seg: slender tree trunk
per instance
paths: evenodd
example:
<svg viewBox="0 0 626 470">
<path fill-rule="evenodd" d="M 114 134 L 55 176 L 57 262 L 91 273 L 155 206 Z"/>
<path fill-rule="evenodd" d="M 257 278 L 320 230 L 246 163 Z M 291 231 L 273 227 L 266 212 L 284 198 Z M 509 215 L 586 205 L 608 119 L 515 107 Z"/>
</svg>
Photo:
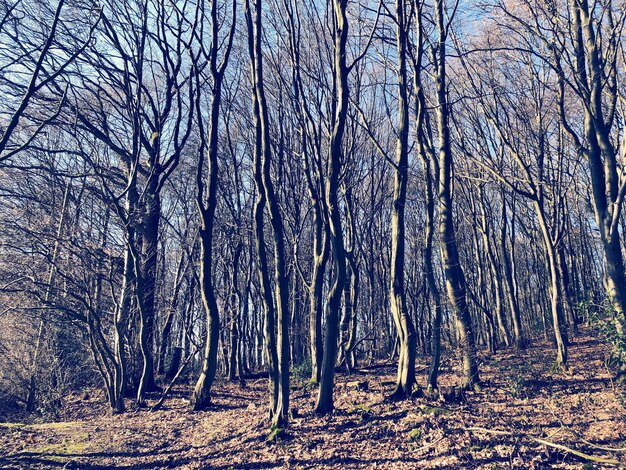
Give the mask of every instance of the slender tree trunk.
<svg viewBox="0 0 626 470">
<path fill-rule="evenodd" d="M 309 295 L 309 329 L 311 372 L 310 384 L 318 384 L 320 380 L 323 355 L 322 321 L 323 315 L 323 296 L 324 276 L 330 250 L 327 229 L 324 223 L 325 201 L 321 195 L 323 184 L 319 161 L 320 155 L 315 155 L 315 151 L 319 149 L 320 137 L 316 128 L 316 124 L 309 110 L 309 105 L 303 94 L 303 89 L 300 64 L 300 27 L 297 1 L 283 0 L 290 36 L 289 44 L 292 62 L 292 81 L 294 96 L 294 103 L 299 124 L 300 142 L 300 148 L 308 192 L 312 208 L 313 218 L 313 254 L 311 280 L 307 287 Z M 309 146 L 313 147 L 313 152 L 309 152 Z M 294 250 L 298 251 L 296 243 Z"/>
<path fill-rule="evenodd" d="M 487 347 L 490 355 L 497 353 L 497 343 L 495 325 L 493 314 L 486 306 L 489 302 L 489 298 L 487 292 L 487 282 L 483 266 L 488 264 L 481 255 L 478 233 L 475 229 L 472 234 L 474 250 L 474 262 L 476 273 L 476 282 L 478 290 L 478 296 L 473 297 L 474 303 L 485 317 L 486 321 L 484 330 L 478 332 L 478 339 L 479 345 L 481 340 L 481 332 L 484 336 L 484 343 Z M 476 218 L 476 213 L 474 213 L 474 225 L 479 226 L 478 222 Z M 474 212 L 475 210 L 475 206 L 472 201 Z"/>
<path fill-rule="evenodd" d="M 239 338 L 240 332 L 239 325 L 240 321 L 239 317 L 239 313 L 241 309 L 241 299 L 239 291 L 238 273 L 240 268 L 240 259 L 243 247 L 239 243 L 235 249 L 233 257 L 231 280 L 231 295 L 232 299 L 231 310 L 230 339 L 230 344 L 228 360 L 229 365 L 228 370 L 229 370 L 228 379 L 235 382 L 238 374 L 241 376 L 242 372 L 238 370 L 239 344 Z"/>
<path fill-rule="evenodd" d="M 200 248 L 199 280 L 201 301 L 206 318 L 206 331 L 205 346 L 202 358 L 201 371 L 190 400 L 190 407 L 194 410 L 202 410 L 211 404 L 211 389 L 217 370 L 217 361 L 219 341 L 220 317 L 212 279 L 213 265 L 212 261 L 213 227 L 214 214 L 217 202 L 218 169 L 217 162 L 217 135 L 210 133 L 209 138 L 208 158 L 209 164 L 207 178 L 206 197 L 203 193 L 204 184 L 199 184 L 198 195 L 198 205 L 201 216 L 201 225 L 199 230 Z M 198 169 L 198 180 L 202 179 L 202 162 Z M 217 132 L 217 120 L 211 127 L 211 132 Z M 218 118 L 218 110 L 212 111 L 212 117 Z M 219 96 L 213 96 L 215 107 L 219 107 L 215 101 Z"/>
<path fill-rule="evenodd" d="M 358 303 L 360 288 L 360 279 L 359 266 L 355 259 L 355 255 L 353 254 L 347 257 L 351 267 L 350 292 L 350 307 L 352 312 L 350 318 L 349 332 L 348 341 L 346 347 L 347 360 L 350 362 L 350 366 L 353 370 L 358 365 L 357 362 L 358 358 L 356 349 L 358 320 L 357 316 L 358 308 Z"/>
<path fill-rule="evenodd" d="M 346 260 L 338 197 L 339 181 L 343 140 L 348 108 L 348 75 L 349 71 L 346 62 L 346 47 L 348 32 L 348 24 L 346 14 L 347 0 L 333 0 L 335 23 L 334 70 L 335 76 L 336 95 L 335 111 L 327 169 L 326 189 L 325 195 L 330 237 L 334 264 L 333 268 L 334 280 L 327 297 L 326 331 L 322 366 L 316 412 L 322 414 L 330 413 L 334 408 L 333 399 L 334 371 L 336 361 L 340 306 L 343 290 L 346 280 Z"/>
<path fill-rule="evenodd" d="M 270 415 L 273 427 L 277 429 L 287 425 L 289 408 L 290 359 L 289 334 L 289 284 L 285 266 L 285 253 L 282 217 L 270 173 L 271 151 L 269 114 L 264 92 L 261 39 L 262 29 L 262 0 L 256 0 L 254 11 L 254 20 L 250 7 L 249 0 L 245 0 L 246 19 L 247 23 L 249 51 L 253 81 L 253 108 L 256 131 L 255 154 L 255 182 L 257 186 L 257 204 L 255 208 L 255 228 L 257 236 L 257 248 L 259 255 L 259 264 L 266 316 L 265 335 L 269 351 L 270 369 L 270 376 L 272 380 L 272 390 L 270 408 Z M 263 210 L 267 203 L 274 245 L 274 260 L 275 308 L 273 303 L 264 243 L 264 231 Z"/>
<path fill-rule="evenodd" d="M 391 260 L 390 292 L 391 308 L 399 341 L 399 356 L 396 386 L 390 398 L 403 399 L 411 396 L 416 385 L 415 370 L 416 340 L 415 329 L 407 308 L 405 289 L 405 209 L 408 174 L 408 141 L 409 125 L 406 60 L 407 46 L 407 27 L 408 19 L 405 13 L 405 0 L 396 0 L 396 38 L 398 57 L 398 108 L 399 120 L 397 134 L 395 171 L 394 178 L 394 189 L 392 209 Z"/>
<path fill-rule="evenodd" d="M 39 322 L 37 336 L 30 374 L 29 386 L 26 401 L 26 411 L 32 412 L 35 408 L 36 400 L 37 377 L 39 366 L 41 350 L 45 339 L 45 333 L 47 317 L 44 313 Z M 62 236 L 72 183 L 68 182 L 65 189 L 57 231 L 49 269 L 47 279 L 47 286 L 44 301 L 48 303 L 52 291 L 56 269 L 56 262 L 60 247 L 60 237 Z"/>
<path fill-rule="evenodd" d="M 174 321 L 174 314 L 178 307 L 179 300 L 182 283 L 186 269 L 183 269 L 184 261 L 186 254 L 182 249 L 176 272 L 174 283 L 174 289 L 165 322 L 162 330 L 157 365 L 157 374 L 163 375 L 165 371 L 165 365 L 167 353 L 169 348 L 170 336 Z"/>
<path fill-rule="evenodd" d="M 428 374 L 428 389 L 431 393 L 438 389 L 437 379 L 438 379 L 441 356 L 441 331 L 442 311 L 441 298 L 434 272 L 433 259 L 433 238 L 435 230 L 435 199 L 433 191 L 433 185 L 429 160 L 424 156 L 425 175 L 426 181 L 426 217 L 425 240 L 424 257 L 425 275 L 434 306 L 434 313 L 432 321 L 431 334 L 431 352 L 432 356 Z"/>
<path fill-rule="evenodd" d="M 313 267 L 309 289 L 309 313 L 310 317 L 309 324 L 311 356 L 311 383 L 319 384 L 323 354 L 322 320 L 323 310 L 323 295 L 324 275 L 328 258 L 329 250 L 329 241 L 323 226 L 322 215 L 317 208 L 314 208 L 314 233 L 313 248 L 314 252 Z"/>
<path fill-rule="evenodd" d="M 347 357 L 347 345 L 349 340 L 350 328 L 352 321 L 352 314 L 351 295 L 350 295 L 352 275 L 350 263 L 347 263 L 346 268 L 346 281 L 343 294 L 343 307 L 340 324 L 339 333 L 339 352 L 338 365 L 345 365 L 348 374 L 352 373 L 351 363 Z"/>
<path fill-rule="evenodd" d="M 513 331 L 513 343 L 516 349 L 523 349 L 525 346 L 525 342 L 522 329 L 520 310 L 517 295 L 517 291 L 514 280 L 511 258 L 514 256 L 514 252 L 509 253 L 507 242 L 507 229 L 508 225 L 506 205 L 507 205 L 503 192 L 502 195 L 502 216 L 500 240 L 502 255 L 505 284 L 507 288 Z M 514 215 L 511 224 L 514 225 Z"/>
<path fill-rule="evenodd" d="M 506 347 L 510 347 L 510 339 L 508 330 L 506 326 L 505 319 L 504 303 L 502 297 L 503 292 L 501 276 L 498 266 L 498 261 L 492 247 L 491 234 L 487 215 L 486 204 L 483 187 L 481 186 L 479 195 L 481 200 L 479 202 L 481 214 L 481 233 L 484 247 L 487 257 L 491 273 L 493 284 L 493 289 L 495 300 L 495 307 L 498 329 L 501 339 Z"/>
<path fill-rule="evenodd" d="M 534 201 L 538 217 L 540 227 L 544 242 L 550 279 L 550 300 L 553 328 L 557 351 L 556 366 L 564 369 L 567 365 L 567 330 L 564 323 L 562 306 L 561 301 L 561 283 L 559 278 L 560 274 L 558 264 L 556 249 L 549 231 L 540 201 Z"/>
<path fill-rule="evenodd" d="M 348 373 L 352 373 L 354 366 L 354 356 L 353 346 L 356 339 L 356 332 L 357 322 L 356 311 L 358 299 L 358 287 L 359 279 L 358 266 L 356 261 L 355 244 L 356 229 L 353 211 L 353 201 L 352 190 L 349 186 L 344 189 L 346 212 L 346 226 L 345 230 L 346 248 L 346 268 L 347 272 L 343 298 L 344 298 L 343 313 L 340 328 L 340 358 L 339 363 L 345 362 Z"/>
<path fill-rule="evenodd" d="M 132 305 L 131 291 L 134 278 L 133 275 L 132 256 L 128 247 L 126 247 L 124 253 L 123 283 L 120 292 L 119 306 L 114 315 L 114 355 L 116 364 L 114 378 L 114 388 L 113 411 L 118 414 L 125 410 L 124 399 L 126 393 L 126 367 L 125 344 L 126 322 Z"/>
<path fill-rule="evenodd" d="M 566 259 L 565 250 L 565 242 L 564 240 L 556 247 L 561 286 L 561 291 L 563 295 L 563 301 L 567 322 L 571 335 L 577 335 L 578 333 L 576 314 L 572 293 L 569 270 Z"/>
<path fill-rule="evenodd" d="M 416 115 L 416 128 L 418 152 L 424 165 L 426 212 L 425 233 L 424 231 L 425 243 L 423 257 L 425 274 L 428 290 L 432 298 L 433 314 L 431 326 L 430 350 L 432 355 L 427 381 L 428 391 L 432 393 L 438 388 L 438 379 L 441 356 L 441 334 L 442 312 L 441 295 L 436 281 L 433 259 L 433 245 L 435 230 L 435 198 L 434 187 L 438 186 L 437 178 L 439 172 L 436 156 L 427 149 L 424 120 L 426 111 L 426 100 L 421 81 L 422 60 L 424 51 L 423 41 L 422 6 L 416 10 L 416 25 L 417 47 L 414 55 L 415 61 L 414 65 L 415 73 L 414 79 L 417 98 Z M 435 164 L 434 172 L 431 166 L 431 161 Z"/>
<path fill-rule="evenodd" d="M 212 280 L 213 268 L 212 258 L 214 217 L 217 203 L 218 177 L 219 173 L 218 160 L 218 138 L 223 76 L 227 65 L 233 40 L 234 27 L 236 20 L 236 10 L 234 4 L 232 24 L 226 44 L 226 50 L 220 65 L 218 66 L 217 48 L 219 27 L 218 23 L 217 2 L 213 1 L 210 8 L 211 25 L 210 30 L 212 46 L 210 50 L 209 69 L 213 80 L 209 126 L 206 135 L 202 119 L 201 88 L 201 73 L 197 64 L 194 68 L 194 77 L 197 90 L 196 111 L 200 124 L 201 145 L 200 150 L 201 157 L 198 164 L 196 175 L 197 192 L 196 203 L 200 216 L 199 236 L 200 240 L 200 269 L 199 280 L 201 301 L 206 318 L 206 334 L 201 371 L 190 400 L 190 407 L 195 410 L 205 409 L 211 402 L 211 389 L 217 370 L 217 366 L 220 330 L 220 317 Z M 206 177 L 203 177 L 205 157 L 208 164 Z"/>
<path fill-rule="evenodd" d="M 451 190 L 452 176 L 452 155 L 451 151 L 446 81 L 446 50 L 447 28 L 445 24 L 443 0 L 435 0 L 437 26 L 439 35 L 437 73 L 436 77 L 438 106 L 437 111 L 437 121 L 439 137 L 439 183 L 438 194 L 440 222 L 439 227 L 442 257 L 446 279 L 446 287 L 450 305 L 455 315 L 455 322 L 462 355 L 462 371 L 461 388 L 467 389 L 472 387 L 479 382 L 474 333 L 470 314 L 467 303 L 465 277 L 460 262 L 453 219 L 452 194 Z"/>
</svg>

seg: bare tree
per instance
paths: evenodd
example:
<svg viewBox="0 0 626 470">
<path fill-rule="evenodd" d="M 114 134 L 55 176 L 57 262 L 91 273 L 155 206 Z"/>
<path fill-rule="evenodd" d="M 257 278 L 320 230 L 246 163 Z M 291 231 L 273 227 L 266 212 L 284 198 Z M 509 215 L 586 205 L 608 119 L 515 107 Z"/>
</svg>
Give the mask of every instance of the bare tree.
<svg viewBox="0 0 626 470">
<path fill-rule="evenodd" d="M 261 45 L 262 25 L 262 0 L 257 0 L 252 11 L 249 0 L 244 0 L 253 90 L 253 108 L 255 127 L 255 152 L 254 173 L 257 195 L 254 213 L 259 274 L 263 293 L 263 306 L 265 313 L 265 333 L 272 386 L 272 393 L 270 405 L 270 416 L 273 428 L 279 429 L 287 424 L 289 410 L 290 353 L 289 342 L 289 316 L 288 311 L 289 285 L 285 267 L 285 250 L 282 218 L 270 172 L 272 153 L 270 141 L 269 113 L 264 90 L 262 49 Z M 270 217 L 274 248 L 274 256 L 275 308 L 271 288 L 264 235 L 264 211 L 267 204 Z"/>
<path fill-rule="evenodd" d="M 212 280 L 212 270 L 213 228 L 215 211 L 217 204 L 218 168 L 218 137 L 223 79 L 232 48 L 236 22 L 236 1 L 232 3 L 232 19 L 221 60 L 218 56 L 219 31 L 218 8 L 217 2 L 211 2 L 209 14 L 209 42 L 208 46 L 201 42 L 194 58 L 194 80 L 197 95 L 195 99 L 200 135 L 200 142 L 197 176 L 197 204 L 201 222 L 199 231 L 200 243 L 200 290 L 207 321 L 207 332 L 201 372 L 191 399 L 191 407 L 196 410 L 204 408 L 210 403 L 210 391 L 216 372 L 220 325 L 219 313 Z M 203 71 L 207 67 L 210 75 L 211 97 L 209 120 L 205 130 L 202 106 Z M 200 7 L 195 20 L 194 26 L 201 35 L 204 30 L 204 8 Z M 208 163 L 206 185 L 203 181 L 205 158 Z"/>
</svg>

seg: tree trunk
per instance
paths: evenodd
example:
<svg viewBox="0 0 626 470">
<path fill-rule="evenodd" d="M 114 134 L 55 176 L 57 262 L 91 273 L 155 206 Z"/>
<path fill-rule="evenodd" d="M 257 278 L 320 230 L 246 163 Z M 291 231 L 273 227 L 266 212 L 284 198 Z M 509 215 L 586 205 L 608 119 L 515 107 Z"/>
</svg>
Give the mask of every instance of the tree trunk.
<svg viewBox="0 0 626 470">
<path fill-rule="evenodd" d="M 157 365 L 157 374 L 163 375 L 165 371 L 165 365 L 174 317 L 174 313 L 176 312 L 178 306 L 180 294 L 180 290 L 182 286 L 182 282 L 186 269 L 183 269 L 184 261 L 186 255 L 185 250 L 181 250 L 181 253 L 176 272 L 174 284 L 174 288 L 166 319 L 162 330 Z"/>
<path fill-rule="evenodd" d="M 438 195 L 440 220 L 439 229 L 441 240 L 441 249 L 446 281 L 446 287 L 450 304 L 455 315 L 455 323 L 462 354 L 462 372 L 461 387 L 468 390 L 480 381 L 476 359 L 475 341 L 471 318 L 467 303 L 465 277 L 460 262 L 454 226 L 451 188 L 452 180 L 452 158 L 449 129 L 449 121 L 446 82 L 446 49 L 447 29 L 445 22 L 443 8 L 443 0 L 435 0 L 436 16 L 439 37 L 437 73 L 436 77 L 438 106 L 437 111 L 437 121 L 439 137 L 439 184 Z"/>
<path fill-rule="evenodd" d="M 407 308 L 405 289 L 405 209 L 408 174 L 408 140 L 409 126 L 406 61 L 407 45 L 407 20 L 404 0 L 396 0 L 396 38 L 398 58 L 398 123 L 392 211 L 391 262 L 390 290 L 391 308 L 399 341 L 399 357 L 396 382 L 396 386 L 390 398 L 401 399 L 412 396 L 413 389 L 416 385 L 415 370 L 416 340 L 415 329 Z"/>
<path fill-rule="evenodd" d="M 238 274 L 240 267 L 240 259 L 243 247 L 239 243 L 235 249 L 233 257 L 231 279 L 231 294 L 232 300 L 230 308 L 231 312 L 230 337 L 230 344 L 228 360 L 229 365 L 228 370 L 229 370 L 228 379 L 235 382 L 238 374 L 241 378 L 242 371 L 238 370 L 239 344 L 239 337 L 240 333 L 239 328 L 239 313 L 241 309 L 241 299 L 239 291 Z"/>
<path fill-rule="evenodd" d="M 480 229 L 484 247 L 487 257 L 491 273 L 495 303 L 496 318 L 500 337 L 506 347 L 510 347 L 510 339 L 508 330 L 506 326 L 505 319 L 504 303 L 502 297 L 503 292 L 501 276 L 497 258 L 492 247 L 492 241 L 487 214 L 487 210 L 485 206 L 487 203 L 484 196 L 484 189 L 481 185 L 479 192 L 480 199 L 479 203 L 481 214 L 481 222 Z"/>
<path fill-rule="evenodd" d="M 161 213 L 161 205 L 158 187 L 158 172 L 155 172 L 150 178 L 145 191 L 144 218 L 140 226 L 141 240 L 141 250 L 139 266 L 141 273 L 141 289 L 137 288 L 137 295 L 142 297 L 142 307 L 140 311 L 140 328 L 139 332 L 140 348 L 142 359 L 142 370 L 137 395 L 137 402 L 142 404 L 145 393 L 158 390 L 154 376 L 154 336 L 155 314 L 155 294 L 158 251 L 159 224 Z"/>
<path fill-rule="evenodd" d="M 314 252 L 313 263 L 313 269 L 311 277 L 311 283 L 309 287 L 309 323 L 311 358 L 311 378 L 310 382 L 316 384 L 320 381 L 323 352 L 322 322 L 323 308 L 323 293 L 324 275 L 328 258 L 329 250 L 329 243 L 323 225 L 322 216 L 317 208 L 314 208 L 314 233 L 313 248 Z"/>
<path fill-rule="evenodd" d="M 336 88 L 336 95 L 335 112 L 330 145 L 330 152 L 328 160 L 325 196 L 334 266 L 333 270 L 334 280 L 327 297 L 326 333 L 318 397 L 315 412 L 321 414 L 330 413 L 334 408 L 333 399 L 334 372 L 336 359 L 339 321 L 339 313 L 342 294 L 346 279 L 346 261 L 338 195 L 340 167 L 341 163 L 343 139 L 348 108 L 348 75 L 349 71 L 346 62 L 346 46 L 348 31 L 348 24 L 346 14 L 347 0 L 333 0 L 335 23 L 334 69 Z"/>
<path fill-rule="evenodd" d="M 434 315 L 432 320 L 431 335 L 431 352 L 432 356 L 428 374 L 428 389 L 431 393 L 438 389 L 437 379 L 438 380 L 441 352 L 441 329 L 442 313 L 441 298 L 434 272 L 433 259 L 433 239 L 435 228 L 435 200 L 433 190 L 433 185 L 429 160 L 424 156 L 425 175 L 426 181 L 426 206 L 427 211 L 426 218 L 424 258 L 425 274 L 434 307 Z"/>
<path fill-rule="evenodd" d="M 557 368 L 563 368 L 567 367 L 567 330 L 564 323 L 562 306 L 561 301 L 561 283 L 559 277 L 559 270 L 556 250 L 547 226 L 541 204 L 537 199 L 534 203 L 536 209 L 539 223 L 545 246 L 550 280 L 550 300 L 553 328 L 557 351 L 556 364 Z"/>
<path fill-rule="evenodd" d="M 614 311 L 615 325 L 619 334 L 623 335 L 626 319 L 626 275 L 619 231 L 619 222 L 623 208 L 623 199 L 615 149 L 612 140 L 611 123 L 607 123 L 604 116 L 605 102 L 616 101 L 615 91 L 605 83 L 605 72 L 602 60 L 610 60 L 603 57 L 602 45 L 598 43 L 596 28 L 595 8 L 590 9 L 587 1 L 569 0 L 572 19 L 571 27 L 574 40 L 575 72 L 577 81 L 585 91 L 581 95 L 585 99 L 584 108 L 584 133 L 587 141 L 585 149 L 579 142 L 571 128 L 566 125 L 566 129 L 575 140 L 579 149 L 587 158 L 590 170 L 594 212 L 602 243 L 605 265 L 605 288 Z M 622 362 L 618 375 L 620 379 L 626 377 L 626 362 Z M 607 73 L 613 74 L 617 73 L 614 68 Z"/>
<path fill-rule="evenodd" d="M 513 343 L 516 349 L 522 349 L 526 346 L 522 328 L 520 310 L 517 295 L 517 289 L 515 284 L 511 259 L 514 255 L 512 244 L 510 256 L 507 244 L 507 230 L 508 224 L 506 206 L 506 199 L 502 191 L 502 209 L 500 241 L 502 253 L 503 266 L 505 282 L 507 289 L 513 329 Z M 511 224 L 515 224 L 515 217 L 513 214 Z M 512 231 L 515 231 L 513 226 Z"/>
<path fill-rule="evenodd" d="M 269 115 L 264 92 L 261 39 L 262 31 L 262 1 L 257 0 L 255 4 L 254 23 L 248 0 L 245 5 L 250 60 L 253 80 L 253 108 L 256 131 L 255 154 L 255 183 L 257 187 L 257 203 L 255 207 L 255 228 L 257 236 L 257 248 L 259 256 L 259 266 L 266 316 L 265 332 L 273 390 L 271 396 L 270 415 L 274 429 L 286 426 L 288 420 L 289 404 L 290 360 L 289 333 L 289 284 L 285 266 L 285 253 L 282 217 L 270 173 L 271 155 L 270 128 Z M 274 260 L 275 308 L 273 303 L 263 233 L 264 228 L 263 211 L 266 203 L 268 207 L 274 245 Z"/>
<path fill-rule="evenodd" d="M 200 155 L 196 175 L 197 192 L 196 203 L 200 216 L 199 236 L 200 240 L 200 269 L 199 280 L 201 300 L 206 319 L 206 334 L 201 371 L 190 400 L 190 407 L 194 410 L 205 409 L 211 402 L 211 389 L 217 370 L 217 366 L 220 330 L 220 317 L 212 280 L 213 268 L 212 258 L 213 246 L 213 233 L 214 219 L 217 203 L 218 177 L 219 173 L 218 160 L 218 136 L 223 77 L 227 65 L 232 44 L 235 20 L 235 9 L 233 8 L 233 24 L 226 42 L 224 55 L 218 67 L 217 47 L 219 26 L 218 24 L 217 1 L 212 1 L 210 8 L 211 23 L 210 30 L 212 46 L 210 50 L 209 68 L 213 81 L 208 134 L 205 135 L 200 91 L 201 75 L 198 67 L 194 67 L 195 77 L 195 84 L 197 88 L 196 111 L 200 124 L 200 136 L 201 140 Z M 206 181 L 203 177 L 205 157 L 208 163 Z"/>
</svg>

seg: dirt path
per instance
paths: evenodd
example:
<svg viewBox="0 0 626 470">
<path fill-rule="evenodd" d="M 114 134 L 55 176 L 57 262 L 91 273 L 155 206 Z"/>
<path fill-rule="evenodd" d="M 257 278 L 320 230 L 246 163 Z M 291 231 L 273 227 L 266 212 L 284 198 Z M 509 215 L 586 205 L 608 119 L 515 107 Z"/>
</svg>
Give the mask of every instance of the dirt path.
<svg viewBox="0 0 626 470">
<path fill-rule="evenodd" d="M 68 422 L 37 424 L 0 423 L 0 468 L 74 468 L 79 469 L 129 468 L 140 469 L 171 468 L 213 468 L 217 469 L 266 468 L 605 468 L 588 464 L 581 459 L 520 436 L 503 436 L 467 430 L 474 427 L 528 434 L 599 456 L 626 461 L 626 452 L 610 452 L 596 446 L 624 448 L 626 444 L 626 390 L 613 384 L 604 363 L 608 348 L 590 336 L 579 337 L 571 349 L 572 375 L 551 373 L 553 352 L 547 345 L 536 346 L 520 353 L 503 353 L 482 362 L 483 390 L 467 393 L 464 400 L 440 402 L 422 398 L 397 404 L 383 401 L 391 386 L 394 370 L 390 367 L 374 369 L 365 375 L 338 377 L 336 395 L 337 411 L 330 417 L 316 417 L 312 413 L 316 393 L 298 386 L 292 393 L 297 415 L 291 422 L 287 438 L 278 444 L 267 444 L 266 401 L 267 379 L 250 381 L 244 389 L 232 384 L 218 384 L 214 409 L 196 414 L 186 409 L 187 389 L 177 389 L 161 411 L 133 410 L 122 415 L 108 416 L 99 398 L 77 399 L 68 405 Z M 453 370 L 446 370 L 441 379 L 442 390 L 450 389 L 457 380 Z M 346 384 L 356 380 L 369 382 L 367 391 Z"/>
</svg>

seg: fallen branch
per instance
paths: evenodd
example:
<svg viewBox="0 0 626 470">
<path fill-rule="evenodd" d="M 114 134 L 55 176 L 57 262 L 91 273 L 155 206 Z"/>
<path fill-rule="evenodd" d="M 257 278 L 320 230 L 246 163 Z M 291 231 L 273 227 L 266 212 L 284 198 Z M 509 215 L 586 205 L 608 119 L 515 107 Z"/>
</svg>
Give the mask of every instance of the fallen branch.
<svg viewBox="0 0 626 470">
<path fill-rule="evenodd" d="M 156 411 L 161 407 L 170 391 L 173 387 L 177 381 L 183 371 L 191 361 L 197 351 L 197 348 L 193 353 L 188 355 L 181 365 L 173 378 L 164 391 L 157 403 L 150 408 L 150 411 Z"/>
<path fill-rule="evenodd" d="M 554 448 L 592 462 L 616 466 L 622 468 L 626 468 L 626 463 L 617 460 L 609 459 L 588 454 L 571 448 L 561 444 L 556 443 L 540 438 L 525 433 L 493 430 L 477 427 L 473 427 L 465 429 L 468 431 L 473 432 L 480 432 L 497 435 L 525 438 L 546 446 Z"/>
<path fill-rule="evenodd" d="M 428 449 L 438 443 L 446 437 L 445 435 L 419 448 L 414 450 L 413 452 L 417 452 Z"/>
<path fill-rule="evenodd" d="M 558 421 L 561 427 L 561 430 L 575 437 L 588 446 L 595 449 L 607 451 L 612 452 L 617 452 L 619 453 L 626 452 L 626 447 L 617 448 L 599 445 L 586 440 L 583 436 L 572 429 L 566 426 L 556 413 L 551 406 L 550 410 L 555 419 Z"/>
</svg>

